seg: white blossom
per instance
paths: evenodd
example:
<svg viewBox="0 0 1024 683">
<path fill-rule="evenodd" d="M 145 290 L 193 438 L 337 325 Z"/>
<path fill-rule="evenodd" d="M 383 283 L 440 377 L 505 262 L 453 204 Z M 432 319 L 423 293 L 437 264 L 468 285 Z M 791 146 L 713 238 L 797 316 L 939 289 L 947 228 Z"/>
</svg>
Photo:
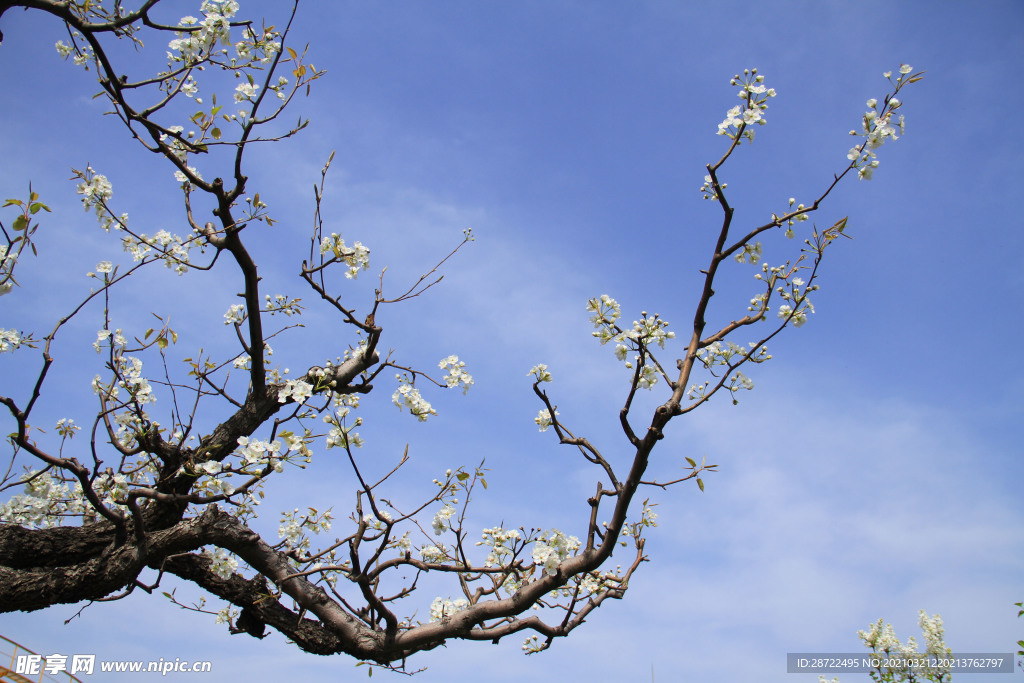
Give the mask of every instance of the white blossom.
<svg viewBox="0 0 1024 683">
<path fill-rule="evenodd" d="M 244 305 L 240 304 L 234 304 L 229 307 L 228 311 L 224 314 L 225 324 L 240 323 L 244 321 L 246 314 Z"/>
<path fill-rule="evenodd" d="M 204 550 L 202 556 L 210 560 L 210 571 L 218 577 L 224 580 L 229 580 L 239 565 L 236 559 L 221 548 L 215 548 L 212 552 Z"/>
<path fill-rule="evenodd" d="M 243 102 L 254 98 L 260 86 L 246 82 L 238 84 L 235 89 L 234 100 L 237 102 Z"/>
<path fill-rule="evenodd" d="M 445 506 L 436 513 L 434 517 L 431 525 L 435 535 L 442 535 L 448 528 L 450 519 L 456 510 L 451 504 L 445 504 Z"/>
<path fill-rule="evenodd" d="M 312 395 L 313 386 L 302 380 L 287 380 L 278 393 L 278 403 L 285 403 L 290 397 L 294 402 L 301 404 Z"/>
<path fill-rule="evenodd" d="M 431 622 L 439 621 L 446 617 L 450 616 L 469 607 L 469 603 L 466 599 L 460 598 L 453 601 L 448 598 L 436 597 L 432 603 L 430 608 Z"/>
<path fill-rule="evenodd" d="M 464 370 L 466 364 L 455 355 L 451 355 L 439 362 L 439 368 L 448 370 L 448 372 L 443 378 L 447 386 L 451 388 L 462 385 L 464 394 L 468 392 L 468 388 L 474 383 L 472 376 Z"/>
<path fill-rule="evenodd" d="M 574 536 L 568 536 L 558 529 L 553 529 L 542 534 L 534 544 L 532 555 L 535 562 L 542 567 L 546 574 L 556 575 L 559 563 L 568 557 L 580 547 L 580 541 Z"/>
<path fill-rule="evenodd" d="M 540 410 L 534 420 L 539 427 L 539 431 L 544 432 L 553 424 L 552 416 L 549 410 L 545 408 Z M 557 410 L 555 412 L 555 417 L 559 414 Z"/>
</svg>

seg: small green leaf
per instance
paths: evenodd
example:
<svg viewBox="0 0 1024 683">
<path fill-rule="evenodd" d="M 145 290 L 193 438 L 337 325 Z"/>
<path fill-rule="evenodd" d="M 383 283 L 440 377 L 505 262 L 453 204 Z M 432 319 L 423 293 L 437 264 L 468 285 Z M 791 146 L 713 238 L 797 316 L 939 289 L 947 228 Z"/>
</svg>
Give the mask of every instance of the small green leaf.
<svg viewBox="0 0 1024 683">
<path fill-rule="evenodd" d="M 295 50 L 289 46 L 289 47 L 286 48 L 289 54 L 292 59 L 296 59 L 297 58 L 297 54 Z"/>
<path fill-rule="evenodd" d="M 469 478 L 469 474 L 465 472 L 459 472 L 457 475 L 457 479 L 461 482 L 465 481 Z"/>
<path fill-rule="evenodd" d="M 686 461 L 688 462 L 691 467 L 695 468 L 696 464 L 695 460 L 689 457 L 685 457 Z"/>
<path fill-rule="evenodd" d="M 41 209 L 47 212 L 51 212 L 50 208 L 46 205 L 40 202 L 33 202 L 30 206 L 30 213 L 35 214 Z"/>
<path fill-rule="evenodd" d="M 148 339 L 150 335 L 155 331 L 152 327 L 145 332 L 144 336 L 144 340 Z"/>
<path fill-rule="evenodd" d="M 12 205 L 22 206 L 23 202 L 18 199 L 7 199 L 3 205 L 5 207 Z"/>
<path fill-rule="evenodd" d="M 221 130 L 215 127 L 211 130 L 211 134 L 214 139 L 219 140 L 221 137 Z"/>
<path fill-rule="evenodd" d="M 13 231 L 24 231 L 28 226 L 28 220 L 24 214 L 16 216 L 13 226 Z"/>
<path fill-rule="evenodd" d="M 166 338 L 162 336 L 157 339 L 157 344 L 160 349 L 164 349 L 168 346 L 168 342 Z"/>
<path fill-rule="evenodd" d="M 699 487 L 702 492 L 704 491 L 704 484 L 702 480 L 703 479 L 697 478 L 696 481 Z"/>
</svg>

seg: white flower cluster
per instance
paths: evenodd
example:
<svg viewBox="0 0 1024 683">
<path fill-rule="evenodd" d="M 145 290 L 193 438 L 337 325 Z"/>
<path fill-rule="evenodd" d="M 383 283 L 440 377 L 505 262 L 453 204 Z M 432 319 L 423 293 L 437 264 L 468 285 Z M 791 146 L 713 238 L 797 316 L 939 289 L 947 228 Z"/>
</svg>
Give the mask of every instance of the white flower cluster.
<svg viewBox="0 0 1024 683">
<path fill-rule="evenodd" d="M 113 334 L 108 330 L 98 330 L 96 333 L 96 341 L 92 342 L 92 348 L 96 349 L 96 353 L 99 353 L 103 346 L 109 346 L 116 350 L 123 349 L 128 342 L 128 339 L 119 327 Z M 102 343 L 109 339 L 112 340 L 107 344 Z M 113 395 L 117 395 L 116 389 Z"/>
<path fill-rule="evenodd" d="M 621 308 L 617 301 L 605 294 L 598 298 L 593 298 L 588 301 L 587 310 L 593 314 L 590 318 L 596 329 L 592 334 L 603 345 L 611 341 L 616 342 L 615 355 L 628 368 L 633 368 L 633 362 L 640 362 L 641 356 L 637 353 L 632 360 L 626 360 L 630 350 L 635 351 L 654 343 L 663 349 L 666 340 L 676 337 L 674 332 L 665 330 L 669 324 L 656 313 L 649 317 L 646 311 L 641 311 L 641 320 L 633 322 L 633 329 L 622 329 L 616 323 L 621 314 Z M 654 367 L 644 363 L 638 383 L 639 388 L 650 389 L 657 383 L 657 373 Z"/>
<path fill-rule="evenodd" d="M 227 580 L 231 578 L 234 572 L 238 567 L 238 563 L 236 559 L 222 548 L 216 548 L 211 552 L 204 549 L 202 556 L 210 560 L 210 571 L 215 575 L 223 580 Z"/>
<path fill-rule="evenodd" d="M 81 66 L 88 70 L 88 63 L 94 59 L 92 48 L 88 45 L 79 48 L 77 39 L 74 46 L 70 46 L 63 43 L 63 41 L 57 41 L 55 47 L 59 55 L 64 59 L 71 57 L 73 63 L 77 66 Z M 76 39 L 82 38 L 81 34 L 74 30 L 73 35 Z"/>
<path fill-rule="evenodd" d="M 141 360 L 132 356 L 119 356 L 116 361 L 121 378 L 118 382 L 118 386 L 127 390 L 135 401 L 141 404 L 156 403 L 156 398 L 152 393 L 152 389 L 148 381 L 142 375 L 142 368 L 143 364 Z M 109 395 L 113 398 L 117 396 L 116 390 Z"/>
<path fill-rule="evenodd" d="M 763 253 L 762 243 L 759 241 L 753 244 L 744 244 L 742 249 L 734 257 L 738 263 L 748 263 L 755 264 L 759 262 Z"/>
<path fill-rule="evenodd" d="M 296 507 L 292 512 L 283 512 L 281 516 L 281 523 L 278 530 L 279 537 L 285 540 L 285 544 L 290 548 L 308 549 L 310 541 L 306 537 L 307 530 L 315 534 L 329 531 L 333 518 L 329 509 L 320 514 L 315 508 L 309 508 L 308 514 L 299 515 L 299 511 Z"/>
<path fill-rule="evenodd" d="M 20 255 L 20 250 L 9 254 L 7 245 L 0 245 L 0 296 L 10 292 L 13 287 L 13 270 Z"/>
<path fill-rule="evenodd" d="M 697 357 L 707 369 L 713 370 L 715 366 L 734 366 L 745 359 L 755 363 L 765 362 L 773 357 L 768 353 L 766 345 L 755 348 L 756 344 L 750 343 L 750 349 L 746 349 L 732 342 L 727 341 L 724 345 L 717 340 L 697 352 Z M 752 390 L 754 386 L 753 381 L 741 372 L 736 371 L 729 380 L 728 389 L 733 392 L 743 389 Z M 688 400 L 695 400 L 703 398 L 709 383 L 701 385 L 695 384 L 690 387 L 687 394 Z"/>
<path fill-rule="evenodd" d="M 11 352 L 19 348 L 23 344 L 27 344 L 32 341 L 31 337 L 23 337 L 17 330 L 0 328 L 0 353 Z"/>
<path fill-rule="evenodd" d="M 165 230 L 161 230 L 151 237 L 145 234 L 137 236 L 126 234 L 122 239 L 122 247 L 126 253 L 130 253 L 136 262 L 142 261 L 155 250 L 168 268 L 174 268 L 179 275 L 185 273 L 190 257 L 190 250 L 197 244 L 194 238 L 184 239 Z M 85 172 L 74 171 L 81 181 L 76 188 L 77 193 L 81 195 L 85 210 L 94 209 L 103 229 L 109 232 L 111 228 L 121 231 L 126 230 L 128 218 L 127 213 L 115 218 L 107 205 L 113 194 L 112 185 L 104 175 L 95 173 L 93 168 L 88 166 Z M 183 159 L 185 151 L 176 151 Z"/>
<path fill-rule="evenodd" d="M 850 134 L 864 138 L 864 142 L 852 148 L 847 156 L 853 163 L 861 180 L 871 180 L 874 171 L 879 165 L 875 151 L 883 145 L 886 139 L 897 140 L 896 129 L 898 126 L 901 136 L 905 130 L 903 114 L 899 116 L 895 127 L 892 123 L 893 115 L 902 103 L 895 97 L 888 97 L 880 110 L 876 99 L 872 98 L 867 101 L 868 111 L 863 115 L 861 133 L 851 129 Z M 900 75 L 896 81 L 897 86 L 912 72 L 912 66 L 903 63 L 899 70 Z M 887 72 L 883 75 L 891 80 L 891 72 Z"/>
<path fill-rule="evenodd" d="M 327 449 L 338 447 L 363 447 L 364 441 L 354 429 L 362 425 L 362 417 L 357 417 L 352 426 L 347 426 L 342 423 L 354 406 L 341 404 L 337 408 L 334 414 L 325 414 L 322 419 L 326 423 L 332 425 L 326 439 L 326 445 Z M 348 395 L 340 395 L 344 398 Z"/>
<path fill-rule="evenodd" d="M 277 313 L 282 313 L 288 317 L 295 315 L 300 315 L 304 307 L 300 303 L 302 298 L 297 298 L 291 299 L 284 295 L 274 295 L 273 301 L 268 293 L 265 297 L 266 306 L 264 311 L 274 315 Z"/>
<path fill-rule="evenodd" d="M 555 575 L 561 562 L 580 548 L 580 541 L 574 536 L 568 536 L 558 529 L 553 529 L 540 535 L 534 544 L 532 555 L 537 565 L 542 566 L 545 573 L 549 575 Z"/>
<path fill-rule="evenodd" d="M 306 440 L 284 431 L 280 440 L 267 441 L 241 436 L 237 441 L 239 447 L 232 453 L 241 459 L 237 467 L 231 467 L 220 461 L 206 461 L 194 467 L 193 472 L 208 475 L 210 479 L 204 479 L 197 488 L 211 495 L 220 494 L 229 496 L 234 495 L 235 489 L 228 480 L 233 473 L 256 474 L 268 466 L 278 473 L 283 471 L 285 462 L 293 457 L 293 453 L 306 456 L 307 462 L 311 454 L 306 445 Z"/>
<path fill-rule="evenodd" d="M 195 64 L 209 54 L 218 43 L 227 46 L 231 46 L 230 19 L 237 13 L 239 6 L 237 0 L 206 0 L 202 3 L 200 11 L 205 15 L 201 23 L 194 17 L 188 16 L 181 18 L 180 25 L 189 29 L 176 32 L 177 38 L 171 41 L 168 46 L 172 52 L 166 53 L 169 63 L 181 62 L 187 65 Z"/>
<path fill-rule="evenodd" d="M 589 318 L 597 329 L 592 335 L 598 338 L 602 345 L 615 338 L 617 332 L 612 327 L 621 315 L 621 307 L 616 300 L 603 293 L 598 299 L 589 299 L 586 311 L 595 313 Z"/>
<path fill-rule="evenodd" d="M 739 86 L 738 96 L 743 99 L 744 103 L 730 109 L 727 113 L 726 117 L 718 126 L 718 134 L 726 136 L 735 141 L 740 135 L 752 142 L 754 137 L 754 132 L 750 126 L 755 124 L 762 125 L 766 123 L 763 113 L 768 107 L 767 100 L 776 96 L 776 91 L 763 85 L 764 77 L 754 69 L 744 69 L 742 78 L 738 73 L 730 80 L 730 85 Z"/>
<path fill-rule="evenodd" d="M 603 572 L 594 571 L 587 574 L 580 580 L 579 584 L 582 591 L 586 594 L 594 595 L 610 588 L 619 588 L 623 586 L 619 568 L 618 568 L 616 572 L 609 571 Z"/>
<path fill-rule="evenodd" d="M 412 383 L 412 379 L 406 374 L 395 374 L 400 384 L 392 396 L 393 403 L 400 408 L 405 407 L 422 422 L 427 420 L 429 416 L 437 414 L 429 402 L 422 398 L 419 392 Z"/>
<path fill-rule="evenodd" d="M 535 376 L 537 382 L 552 382 L 552 375 L 547 369 L 547 364 L 539 364 L 530 369 L 528 376 L 531 375 Z"/>
<path fill-rule="evenodd" d="M 468 392 L 468 388 L 474 383 L 472 376 L 464 370 L 465 362 L 460 361 L 456 355 L 451 355 L 439 362 L 439 368 L 449 370 L 443 378 L 446 384 L 449 388 L 453 388 L 462 385 L 464 394 Z"/>
<path fill-rule="evenodd" d="M 792 228 L 796 222 L 803 222 L 809 219 L 811 217 L 806 213 L 801 213 L 786 221 L 789 223 L 785 234 L 787 238 L 791 239 L 796 235 Z M 791 211 L 796 201 L 795 198 L 790 197 L 788 203 Z M 796 211 L 802 211 L 807 207 L 802 203 L 796 206 Z"/>
<path fill-rule="evenodd" d="M 522 537 L 517 529 L 504 529 L 500 527 L 482 529 L 482 540 L 477 542 L 476 545 L 490 546 L 491 550 L 485 561 L 485 566 L 497 565 L 502 563 L 506 557 L 511 557 L 514 553 L 514 543 Z"/>
<path fill-rule="evenodd" d="M 944 629 L 942 618 L 937 614 L 929 618 L 925 610 L 920 610 L 918 623 L 924 635 L 926 646 L 924 652 L 918 651 L 918 645 L 914 637 L 910 637 L 905 644 L 901 643 L 895 634 L 891 624 L 884 624 L 881 618 L 866 630 L 858 631 L 858 635 L 867 647 L 879 654 L 891 655 L 893 661 L 899 661 L 904 658 L 918 657 L 929 654 L 933 660 L 950 660 L 953 652 L 944 641 Z M 913 669 L 913 673 L 923 680 L 949 680 L 945 676 L 949 676 L 949 666 L 933 666 L 929 664 L 923 668 Z M 912 670 L 906 667 L 886 667 L 885 673 L 903 675 L 897 680 L 903 680 Z"/>
<path fill-rule="evenodd" d="M 807 322 L 807 312 L 815 313 L 813 305 L 807 296 L 807 290 L 813 291 L 817 289 L 817 284 L 801 289 L 805 283 L 801 278 L 792 278 L 789 282 L 790 288 L 787 292 L 784 286 L 780 285 L 775 289 L 782 299 L 794 303 L 796 307 L 788 303 L 780 306 L 778 312 L 778 318 L 787 319 L 792 322 L 795 327 L 800 327 Z"/>
<path fill-rule="evenodd" d="M 443 546 L 428 545 L 422 547 L 420 550 L 421 559 L 425 562 L 439 564 L 443 563 L 448 560 L 447 552 Z"/>
<path fill-rule="evenodd" d="M 202 175 L 194 166 L 187 166 L 188 156 L 189 152 L 192 151 L 191 147 L 177 135 L 184 131 L 183 126 L 169 126 L 166 133 L 162 133 L 159 137 L 159 142 L 166 146 L 173 156 L 180 160 L 190 173 L 198 179 L 202 179 Z M 186 183 L 190 180 L 182 171 L 176 170 L 173 174 L 175 180 L 181 183 Z M 194 132 L 189 132 L 188 137 L 190 138 L 194 136 Z"/>
<path fill-rule="evenodd" d="M 704 179 L 704 183 L 699 190 L 703 193 L 703 199 L 718 200 L 718 195 L 715 189 L 714 181 L 711 175 L 705 175 Z M 720 188 L 724 190 L 728 185 L 728 183 L 720 183 Z"/>
<path fill-rule="evenodd" d="M 389 522 L 392 520 L 392 516 L 385 510 L 379 510 L 380 516 L 379 518 L 373 514 L 367 513 L 364 515 L 363 520 L 369 528 L 376 530 L 385 530 L 385 522 Z"/>
<path fill-rule="evenodd" d="M 449 527 L 449 521 L 456 511 L 451 503 L 446 503 L 435 515 L 431 525 L 435 535 L 442 535 Z"/>
<path fill-rule="evenodd" d="M 219 610 L 216 617 L 215 623 L 220 624 L 224 624 L 229 623 L 238 616 L 237 611 L 232 609 L 229 607 L 224 607 Z"/>
<path fill-rule="evenodd" d="M 70 514 L 81 514 L 85 512 L 86 506 L 78 484 L 74 493 L 66 483 L 53 478 L 49 472 L 29 472 L 21 477 L 25 483 L 24 494 L 13 495 L 6 503 L 0 503 L 0 522 L 38 528 L 46 528 L 60 525 L 63 516 Z"/>
<path fill-rule="evenodd" d="M 127 495 L 129 491 L 129 480 L 124 474 L 113 474 L 106 472 L 99 476 L 93 484 L 93 488 L 101 497 L 105 505 L 123 504 L 126 500 Z"/>
<path fill-rule="evenodd" d="M 347 247 L 344 240 L 336 233 L 332 233 L 330 237 L 324 237 L 320 246 L 321 254 L 333 253 L 333 260 L 338 260 L 349 266 L 345 276 L 350 279 L 355 279 L 358 275 L 359 271 L 368 269 L 370 250 L 357 241 L 351 247 Z"/>
<path fill-rule="evenodd" d="M 303 404 L 312 394 L 313 386 L 302 380 L 287 380 L 278 392 L 278 402 L 283 403 L 290 399 L 299 404 Z"/>
<path fill-rule="evenodd" d="M 455 614 L 468 608 L 470 603 L 464 598 L 460 598 L 453 601 L 449 598 L 436 597 L 432 603 L 430 609 L 430 617 L 432 622 L 440 621 L 444 618 Z"/>
<path fill-rule="evenodd" d="M 87 167 L 86 172 L 80 175 L 82 182 L 77 185 L 76 192 L 82 196 L 82 202 L 85 210 L 94 209 L 101 221 L 109 220 L 109 211 L 103 206 L 112 196 L 113 192 L 111 184 L 105 175 L 95 173 L 93 167 Z M 109 229 L 109 224 L 104 223 L 104 228 Z"/>
<path fill-rule="evenodd" d="M 248 60 L 252 62 L 258 61 L 262 64 L 270 63 L 281 49 L 281 45 L 278 39 L 281 35 L 270 27 L 265 28 L 262 34 L 258 34 L 250 28 L 246 32 L 243 40 L 235 43 L 235 48 L 238 59 Z M 237 59 L 232 58 L 232 64 L 236 63 Z"/>
<path fill-rule="evenodd" d="M 245 467 L 255 466 L 262 467 L 269 465 L 277 472 L 283 471 L 282 452 L 282 443 L 278 440 L 269 442 L 242 436 L 237 439 L 240 448 L 235 451 L 241 458 L 241 464 Z M 290 451 L 286 450 L 285 455 Z"/>
<path fill-rule="evenodd" d="M 62 418 L 57 421 L 56 426 L 57 431 L 62 437 L 73 438 L 77 432 L 81 431 L 81 427 L 75 424 L 75 420 L 68 418 Z"/>
<path fill-rule="evenodd" d="M 256 96 L 259 86 L 253 83 L 247 82 L 241 83 L 235 88 L 234 99 L 235 103 L 239 103 L 252 100 Z"/>
<path fill-rule="evenodd" d="M 544 432 L 553 424 L 552 416 L 549 410 L 545 408 L 538 411 L 538 415 L 533 419 L 539 428 L 539 431 Z M 556 409 L 555 416 L 560 415 Z"/>
<path fill-rule="evenodd" d="M 137 238 L 131 235 L 127 235 L 122 238 L 122 245 L 125 252 L 130 254 L 136 263 L 153 254 L 154 249 L 157 253 L 156 258 L 164 261 L 165 267 L 173 268 L 178 275 L 182 275 L 187 271 L 190 260 L 190 251 L 197 244 L 194 238 L 185 239 L 178 235 L 170 233 L 165 230 L 161 230 L 152 236 L 142 233 Z"/>
<path fill-rule="evenodd" d="M 224 315 L 225 325 L 230 324 L 239 324 L 245 320 L 246 316 L 245 306 L 241 304 L 232 304 Z"/>
</svg>

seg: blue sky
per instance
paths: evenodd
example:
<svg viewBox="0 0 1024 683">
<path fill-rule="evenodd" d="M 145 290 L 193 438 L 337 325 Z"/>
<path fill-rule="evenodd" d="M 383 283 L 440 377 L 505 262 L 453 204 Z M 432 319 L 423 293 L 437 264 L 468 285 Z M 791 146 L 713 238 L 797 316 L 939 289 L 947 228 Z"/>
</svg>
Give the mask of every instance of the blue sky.
<svg viewBox="0 0 1024 683">
<path fill-rule="evenodd" d="M 408 442 L 413 460 L 388 495 L 411 501 L 447 468 L 487 461 L 490 489 L 474 501 L 476 526 L 554 526 L 582 535 L 597 474 L 531 421 L 538 408 L 526 374 L 543 361 L 556 377 L 549 390 L 565 422 L 624 464 L 629 450 L 615 423 L 628 379 L 610 351 L 590 338 L 586 299 L 606 292 L 622 303 L 624 319 L 655 310 L 684 338 L 721 212 L 699 195 L 706 165 L 725 151 L 715 127 L 736 100 L 728 78 L 753 65 L 778 92 L 752 146 L 744 145 L 722 171 L 740 227 L 760 224 L 791 197 L 811 201 L 843 166 L 867 99 L 887 92 L 881 73 L 906 62 L 929 73 L 905 92 L 906 136 L 881 148 L 874 181 L 843 183 L 815 217 L 820 226 L 849 215 L 848 240 L 828 254 L 811 321 L 772 344 L 773 360 L 748 372 L 757 385 L 733 406 L 723 399 L 672 423 L 651 467 L 662 480 L 678 473 L 687 455 L 719 464 L 702 494 L 693 485 L 649 492 L 661 516 L 646 545 L 649 557 L 623 601 L 604 604 L 578 631 L 540 655 L 524 658 L 514 637 L 501 645 L 454 643 L 411 660 L 424 680 L 588 677 L 599 680 L 803 681 L 817 676 L 784 674 L 787 651 L 860 652 L 856 631 L 883 616 L 903 639 L 916 634 L 918 609 L 943 615 L 949 645 L 959 652 L 1009 652 L 1024 633 L 1013 603 L 1024 599 L 1024 520 L 1020 434 L 1024 365 L 1016 349 L 1022 329 L 1013 302 L 1024 281 L 1022 221 L 1012 204 L 1023 179 L 1012 121 L 1024 102 L 1012 75 L 1024 60 L 1024 8 L 1017 2 L 742 2 L 716 7 L 694 2 L 304 2 L 291 38 L 328 74 L 293 108 L 312 122 L 295 140 L 252 151 L 249 181 L 281 223 L 250 235 L 268 290 L 307 297 L 295 276 L 312 228 L 312 185 L 331 150 L 336 150 L 324 207 L 328 228 L 372 248 L 371 270 L 350 288 L 354 298 L 368 295 L 382 266 L 396 291 L 449 252 L 469 226 L 479 238 L 445 266 L 442 285 L 379 316 L 386 345 L 420 367 L 457 352 L 477 381 L 468 394 L 428 395 L 441 414 L 425 426 L 394 410 L 387 385 L 367 402 L 364 459 L 388 470 Z M 40 257 L 22 264 L 22 289 L 2 298 L 0 326 L 44 333 L 90 286 L 84 274 L 120 248 L 83 212 L 68 177 L 89 162 L 114 183 L 114 205 L 149 230 L 186 231 L 170 167 L 142 151 L 92 97 L 96 83 L 53 51 L 62 28 L 43 15 L 10 11 L 1 20 L 0 193 L 20 198 L 29 180 L 52 209 L 39 232 Z M 229 635 L 209 617 L 181 612 L 158 596 L 136 595 L 120 603 L 93 606 L 65 627 L 77 606 L 0 616 L 0 632 L 38 650 L 99 654 L 102 659 L 212 659 L 218 680 L 327 679 L 366 676 L 350 659 L 305 656 L 276 633 L 262 641 Z M 239 287 L 235 271 L 225 265 L 178 278 L 157 267 L 113 298 L 122 326 L 144 333 L 150 312 L 171 313 L 182 356 L 198 349 L 234 354 L 222 316 Z M 103 316 L 95 305 L 76 320 L 56 348 L 46 421 L 70 416 L 87 425 L 98 358 L 90 347 Z M 272 537 L 278 508 L 332 505 L 341 525 L 357 488 L 343 463 L 321 448 L 313 468 L 273 481 L 264 515 Z M 350 340 L 326 309 L 311 304 L 306 325 L 275 347 L 283 367 L 299 368 L 339 354 Z M 753 291 L 750 266 L 731 265 L 714 301 L 710 325 L 742 315 Z M 37 351 L 0 357 L 2 394 L 38 370 Z M 282 24 L 279 3 L 242 3 L 242 13 Z M 765 241 L 768 261 L 786 259 L 794 243 Z M 180 2 L 165 18 L 198 13 L 198 4 Z M 666 398 L 659 384 L 644 406 Z M 163 37 L 149 45 L 161 59 Z"/>
</svg>

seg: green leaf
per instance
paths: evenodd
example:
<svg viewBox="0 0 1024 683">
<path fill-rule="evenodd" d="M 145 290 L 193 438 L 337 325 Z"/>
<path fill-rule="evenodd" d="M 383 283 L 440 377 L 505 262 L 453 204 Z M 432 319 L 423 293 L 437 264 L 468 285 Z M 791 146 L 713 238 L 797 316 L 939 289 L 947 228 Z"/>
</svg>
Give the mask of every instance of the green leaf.
<svg viewBox="0 0 1024 683">
<path fill-rule="evenodd" d="M 704 484 L 702 480 L 703 479 L 697 478 L 696 481 L 699 487 L 702 492 L 704 491 Z"/>
<path fill-rule="evenodd" d="M 689 457 L 685 457 L 686 461 L 688 462 L 691 467 L 695 468 L 696 464 L 695 460 Z"/>
<path fill-rule="evenodd" d="M 286 48 L 289 54 L 292 59 L 297 59 L 297 55 L 296 51 L 292 48 L 288 47 Z"/>
<path fill-rule="evenodd" d="M 152 327 L 145 332 L 144 336 L 144 340 L 148 339 L 150 335 L 155 331 Z"/>
<path fill-rule="evenodd" d="M 465 472 L 459 472 L 457 475 L 457 479 L 461 482 L 465 481 L 469 478 L 469 474 Z"/>
<path fill-rule="evenodd" d="M 30 205 L 30 213 L 35 214 L 41 209 L 47 212 L 51 212 L 50 208 L 46 205 L 40 202 L 35 202 Z"/>
<path fill-rule="evenodd" d="M 18 199 L 7 199 L 3 205 L 5 207 L 12 205 L 22 206 L 23 202 Z"/>
<path fill-rule="evenodd" d="M 22 215 L 17 216 L 13 224 L 13 231 L 24 231 L 28 226 L 28 221 L 27 217 L 23 213 Z"/>
<path fill-rule="evenodd" d="M 214 139 L 219 140 L 221 137 L 221 130 L 215 127 L 211 130 L 211 134 Z"/>
<path fill-rule="evenodd" d="M 168 342 L 166 338 L 162 336 L 157 339 L 157 344 L 160 349 L 164 349 L 168 346 Z"/>
</svg>

